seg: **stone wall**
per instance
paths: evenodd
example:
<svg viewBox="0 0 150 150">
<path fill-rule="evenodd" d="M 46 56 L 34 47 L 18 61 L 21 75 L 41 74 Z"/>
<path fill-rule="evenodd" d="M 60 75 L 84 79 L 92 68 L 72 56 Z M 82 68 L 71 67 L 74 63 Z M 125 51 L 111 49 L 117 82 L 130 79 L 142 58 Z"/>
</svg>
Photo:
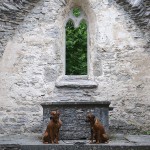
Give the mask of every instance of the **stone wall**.
<svg viewBox="0 0 150 150">
<path fill-rule="evenodd" d="M 8 40 L 12 38 L 17 27 L 23 20 L 24 18 L 37 3 L 40 0 L 1 0 L 0 5 L 0 60 L 4 52 L 5 47 L 8 41 Z"/>
<path fill-rule="evenodd" d="M 61 101 L 75 101 L 96 100 L 100 101 L 109 100 L 114 109 L 110 114 L 110 123 L 111 131 L 130 132 L 139 132 L 149 130 L 149 115 L 150 104 L 149 99 L 150 79 L 149 38 L 148 23 L 149 5 L 148 1 L 137 1 L 133 3 L 134 1 L 105 0 L 101 1 L 97 0 L 86 0 L 82 1 L 78 0 L 37 0 L 31 1 L 27 0 L 17 1 L 9 1 L 3 0 L 0 4 L 1 13 L 0 50 L 1 55 L 0 62 L 0 125 L 0 134 L 8 133 L 41 132 L 42 118 L 42 110 L 40 103 L 54 100 Z M 67 87 L 57 88 L 54 84 L 60 80 L 64 75 L 65 62 L 64 58 L 65 54 L 65 32 L 64 28 L 67 15 L 72 7 L 77 5 L 80 6 L 87 16 L 89 23 L 89 35 L 88 64 L 89 68 L 88 73 L 88 79 L 93 80 L 98 84 L 98 88 L 93 89 L 85 88 L 65 88 Z M 141 11 L 137 13 L 144 8 L 144 13 L 140 19 Z"/>
<path fill-rule="evenodd" d="M 149 41 L 150 33 L 149 31 L 150 27 L 150 22 L 149 24 L 150 20 L 149 18 L 150 16 L 150 4 L 149 0 L 123 0 L 125 1 L 121 0 L 116 0 L 116 3 L 120 5 L 129 15 L 132 20 L 134 20 L 135 24 L 139 27 L 141 31 L 144 35 L 144 37 L 145 37 L 148 44 L 147 45 L 145 48 L 145 52 L 146 50 L 149 54 L 150 48 L 150 39 Z"/>
</svg>

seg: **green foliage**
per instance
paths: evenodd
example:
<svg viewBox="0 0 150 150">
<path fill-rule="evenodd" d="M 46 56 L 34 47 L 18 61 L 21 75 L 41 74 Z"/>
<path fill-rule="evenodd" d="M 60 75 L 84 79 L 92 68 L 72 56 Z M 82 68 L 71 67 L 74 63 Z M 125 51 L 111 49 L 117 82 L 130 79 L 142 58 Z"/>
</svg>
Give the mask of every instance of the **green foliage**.
<svg viewBox="0 0 150 150">
<path fill-rule="evenodd" d="M 74 25 L 72 21 L 70 19 L 66 25 L 66 74 L 69 75 L 86 75 L 87 73 L 87 26 L 85 21 L 83 20 L 78 28 L 74 28 Z"/>
<path fill-rule="evenodd" d="M 80 15 L 80 9 L 78 8 L 74 8 L 73 10 L 73 14 L 75 17 L 79 17 Z"/>
<path fill-rule="evenodd" d="M 146 131 L 144 131 L 143 134 L 148 135 L 150 135 L 150 130 Z"/>
</svg>

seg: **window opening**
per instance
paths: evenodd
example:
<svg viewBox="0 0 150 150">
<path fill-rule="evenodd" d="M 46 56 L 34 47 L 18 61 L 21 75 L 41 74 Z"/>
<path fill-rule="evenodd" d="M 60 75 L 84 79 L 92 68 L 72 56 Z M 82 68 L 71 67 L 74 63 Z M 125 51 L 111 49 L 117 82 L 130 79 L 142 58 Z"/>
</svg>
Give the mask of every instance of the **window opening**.
<svg viewBox="0 0 150 150">
<path fill-rule="evenodd" d="M 87 24 L 85 20 L 81 20 L 81 21 L 78 27 L 76 28 L 74 27 L 74 23 L 71 19 L 67 22 L 66 27 L 66 75 L 87 75 Z M 80 17 L 81 13 L 79 8 L 75 8 L 71 11 L 73 11 L 73 15 L 76 17 Z"/>
<path fill-rule="evenodd" d="M 80 9 L 78 8 L 74 8 L 73 10 L 73 14 L 75 17 L 79 17 L 81 14 Z"/>
</svg>

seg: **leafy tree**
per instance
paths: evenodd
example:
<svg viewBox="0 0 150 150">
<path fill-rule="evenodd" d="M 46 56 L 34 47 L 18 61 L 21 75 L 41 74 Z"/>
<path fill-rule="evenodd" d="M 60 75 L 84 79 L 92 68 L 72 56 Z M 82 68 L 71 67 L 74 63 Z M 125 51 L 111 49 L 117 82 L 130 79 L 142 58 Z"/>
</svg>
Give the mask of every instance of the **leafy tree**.
<svg viewBox="0 0 150 150">
<path fill-rule="evenodd" d="M 70 19 L 66 25 L 66 74 L 69 75 L 86 75 L 87 73 L 87 25 L 85 21 L 86 20 L 83 20 L 78 28 L 74 28 L 74 25 L 72 21 Z M 74 14 L 80 15 L 79 12 L 75 10 Z"/>
<path fill-rule="evenodd" d="M 78 8 L 74 8 L 73 10 L 73 14 L 75 17 L 79 17 L 81 13 L 80 14 L 80 9 Z"/>
</svg>

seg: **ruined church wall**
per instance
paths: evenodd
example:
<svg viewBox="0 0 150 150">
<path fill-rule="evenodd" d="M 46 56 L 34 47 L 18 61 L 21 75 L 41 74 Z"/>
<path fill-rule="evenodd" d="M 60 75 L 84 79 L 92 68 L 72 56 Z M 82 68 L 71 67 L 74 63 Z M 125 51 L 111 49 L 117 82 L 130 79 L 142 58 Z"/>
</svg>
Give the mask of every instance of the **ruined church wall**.
<svg viewBox="0 0 150 150">
<path fill-rule="evenodd" d="M 141 131 L 141 126 L 143 130 L 149 130 L 149 114 L 150 104 L 149 100 L 150 78 L 150 61 L 149 53 L 146 51 L 147 43 L 146 39 L 141 31 L 129 17 L 129 15 L 114 1 L 103 0 L 103 1 L 90 0 L 82 2 L 76 0 L 75 4 L 71 1 L 66 1 L 46 0 L 41 0 L 24 19 L 24 20 L 16 29 L 13 38 L 8 41 L 3 54 L 0 60 L 0 117 L 0 133 L 13 133 L 36 132 L 41 132 L 42 120 L 42 108 L 40 105 L 42 102 L 55 100 L 59 101 L 64 100 L 70 101 L 95 100 L 103 101 L 107 100 L 111 101 L 111 105 L 114 109 L 110 114 L 110 123 L 111 131 L 119 130 L 125 132 L 129 130 L 134 132 Z M 76 4 L 80 6 L 86 14 L 89 22 L 89 43 L 88 54 L 89 78 L 97 83 L 98 87 L 94 89 L 83 89 L 61 88 L 56 88 L 55 83 L 60 76 L 63 76 L 65 66 L 64 65 L 64 48 L 65 44 L 64 39 L 65 29 L 64 31 L 65 19 L 66 19 L 71 7 L 75 6 Z"/>
</svg>

